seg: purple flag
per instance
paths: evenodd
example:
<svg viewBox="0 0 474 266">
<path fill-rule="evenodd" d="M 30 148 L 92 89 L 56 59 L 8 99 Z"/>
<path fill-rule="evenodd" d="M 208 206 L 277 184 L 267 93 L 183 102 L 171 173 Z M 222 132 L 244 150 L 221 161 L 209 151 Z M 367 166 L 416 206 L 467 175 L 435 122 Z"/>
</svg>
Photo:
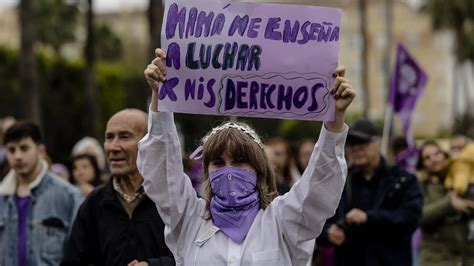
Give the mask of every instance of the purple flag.
<svg viewBox="0 0 474 266">
<path fill-rule="evenodd" d="M 396 65 L 392 76 L 389 102 L 393 107 L 394 112 L 398 113 L 402 124 L 404 133 L 407 139 L 407 143 L 411 146 L 413 145 L 413 140 L 410 131 L 410 126 L 411 116 L 417 101 L 422 93 L 427 80 L 427 76 L 416 61 L 399 42 L 397 48 Z"/>
</svg>

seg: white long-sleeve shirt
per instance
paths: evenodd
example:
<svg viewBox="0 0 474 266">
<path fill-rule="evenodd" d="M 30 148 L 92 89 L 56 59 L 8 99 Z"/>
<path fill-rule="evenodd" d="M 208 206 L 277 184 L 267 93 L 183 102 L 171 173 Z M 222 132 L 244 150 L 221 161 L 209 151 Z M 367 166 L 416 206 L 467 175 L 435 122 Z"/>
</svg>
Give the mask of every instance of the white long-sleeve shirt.
<svg viewBox="0 0 474 266">
<path fill-rule="evenodd" d="M 344 156 L 344 145 L 348 128 L 345 124 L 344 133 L 334 133 L 322 128 L 318 142 L 315 146 L 308 167 L 299 181 L 285 195 L 275 198 L 267 208 L 259 211 L 244 242 L 237 244 L 205 218 L 207 211 L 204 199 L 198 198 L 189 178 L 184 174 L 180 145 L 172 113 L 150 111 L 147 135 L 139 142 L 138 167 L 144 178 L 144 188 L 147 195 L 154 201 L 165 224 L 165 241 L 175 257 L 176 265 L 305 265 L 312 256 L 316 237 L 320 234 L 326 220 L 334 214 L 341 196 L 347 172 L 347 168 Z"/>
</svg>

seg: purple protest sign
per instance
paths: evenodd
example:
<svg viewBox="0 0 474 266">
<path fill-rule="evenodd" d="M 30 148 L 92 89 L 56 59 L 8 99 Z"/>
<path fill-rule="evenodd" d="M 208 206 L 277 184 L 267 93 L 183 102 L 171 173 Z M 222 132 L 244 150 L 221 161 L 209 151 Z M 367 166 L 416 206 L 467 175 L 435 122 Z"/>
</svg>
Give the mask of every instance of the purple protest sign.
<svg viewBox="0 0 474 266">
<path fill-rule="evenodd" d="M 411 145 L 413 142 L 410 132 L 410 126 L 411 116 L 417 101 L 422 94 L 425 85 L 428 77 L 416 61 L 400 43 L 397 47 L 396 65 L 392 76 L 389 103 L 393 106 L 393 110 L 399 115 L 407 141 Z"/>
<path fill-rule="evenodd" d="M 159 97 L 159 110 L 185 113 L 311 120 L 334 120 L 335 102 L 330 93 L 330 87 L 334 80 L 333 73 L 338 63 L 339 38 L 341 13 L 339 9 L 290 5 L 262 4 L 234 2 L 230 3 L 203 1 L 166 1 L 164 21 L 161 42 L 166 53 L 167 79 L 161 87 Z"/>
</svg>

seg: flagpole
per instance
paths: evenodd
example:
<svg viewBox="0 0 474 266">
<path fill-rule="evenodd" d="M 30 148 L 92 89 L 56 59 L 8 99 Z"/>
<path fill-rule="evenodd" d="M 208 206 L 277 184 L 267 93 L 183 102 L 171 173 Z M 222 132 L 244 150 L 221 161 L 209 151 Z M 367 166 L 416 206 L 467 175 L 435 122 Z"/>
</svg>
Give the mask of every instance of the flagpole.
<svg viewBox="0 0 474 266">
<path fill-rule="evenodd" d="M 388 149 L 390 133 L 393 119 L 392 120 L 393 111 L 393 107 L 391 104 L 387 103 L 385 111 L 385 115 L 384 122 L 382 138 L 382 143 L 381 152 L 382 156 L 386 157 L 388 153 Z"/>
<path fill-rule="evenodd" d="M 392 88 L 391 83 L 390 61 L 392 49 L 393 33 L 393 0 L 384 0 L 385 12 L 385 33 L 386 45 L 384 59 L 385 80 L 386 92 L 386 101 L 387 99 L 386 105 L 384 123 L 382 141 L 381 153 L 385 158 L 387 155 L 390 135 L 393 118 L 393 103 L 390 103 L 390 96 Z"/>
</svg>

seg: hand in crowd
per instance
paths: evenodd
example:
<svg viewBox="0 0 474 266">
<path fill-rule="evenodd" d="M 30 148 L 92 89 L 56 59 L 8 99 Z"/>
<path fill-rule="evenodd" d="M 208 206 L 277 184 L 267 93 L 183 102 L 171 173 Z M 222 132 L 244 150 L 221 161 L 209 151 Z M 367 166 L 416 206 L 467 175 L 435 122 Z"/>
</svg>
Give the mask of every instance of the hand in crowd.
<svg viewBox="0 0 474 266">
<path fill-rule="evenodd" d="M 454 209 L 459 212 L 468 214 L 472 213 L 472 211 L 474 208 L 474 201 L 462 198 L 453 193 L 450 193 L 449 195 L 451 200 L 451 204 Z"/>
<path fill-rule="evenodd" d="M 359 209 L 355 208 L 351 210 L 346 214 L 346 222 L 349 224 L 365 224 L 367 221 L 367 214 L 363 211 Z"/>
<path fill-rule="evenodd" d="M 339 246 L 343 244 L 345 241 L 345 231 L 335 224 L 332 224 L 328 230 L 328 240 L 335 245 Z"/>
<path fill-rule="evenodd" d="M 146 78 L 148 83 L 154 92 L 158 92 L 160 82 L 162 82 L 166 80 L 166 70 L 165 65 L 163 60 L 166 60 L 166 55 L 165 53 L 162 49 L 158 48 L 155 51 L 156 58 L 152 60 L 152 61 L 147 67 L 144 72 Z"/>
<path fill-rule="evenodd" d="M 356 96 L 356 93 L 352 86 L 347 79 L 344 78 L 345 74 L 345 67 L 339 67 L 335 69 L 334 75 L 336 78 L 331 88 L 331 94 L 333 94 L 336 101 L 336 106 L 335 121 L 326 121 L 324 124 L 326 128 L 330 131 L 335 132 L 340 132 L 344 129 L 345 113 L 346 110 Z"/>
<path fill-rule="evenodd" d="M 129 266 L 146 266 L 150 265 L 148 263 L 143 261 L 144 262 L 139 262 L 138 260 L 134 260 L 127 265 Z"/>
<path fill-rule="evenodd" d="M 342 66 L 335 69 L 334 75 L 337 76 L 331 89 L 331 94 L 333 94 L 336 100 L 336 112 L 344 112 L 356 96 L 356 93 L 352 86 L 349 82 L 345 77 L 345 68 L 346 67 Z"/>
<path fill-rule="evenodd" d="M 162 62 L 167 58 L 165 53 L 162 49 L 158 48 L 155 51 L 156 58 L 152 60 L 152 61 L 147 67 L 144 72 L 146 78 L 148 83 L 152 90 L 151 100 L 152 99 L 150 107 L 151 111 L 156 112 L 158 111 L 158 99 L 157 101 L 158 96 L 160 83 L 166 80 L 166 73 L 165 64 Z"/>
</svg>

